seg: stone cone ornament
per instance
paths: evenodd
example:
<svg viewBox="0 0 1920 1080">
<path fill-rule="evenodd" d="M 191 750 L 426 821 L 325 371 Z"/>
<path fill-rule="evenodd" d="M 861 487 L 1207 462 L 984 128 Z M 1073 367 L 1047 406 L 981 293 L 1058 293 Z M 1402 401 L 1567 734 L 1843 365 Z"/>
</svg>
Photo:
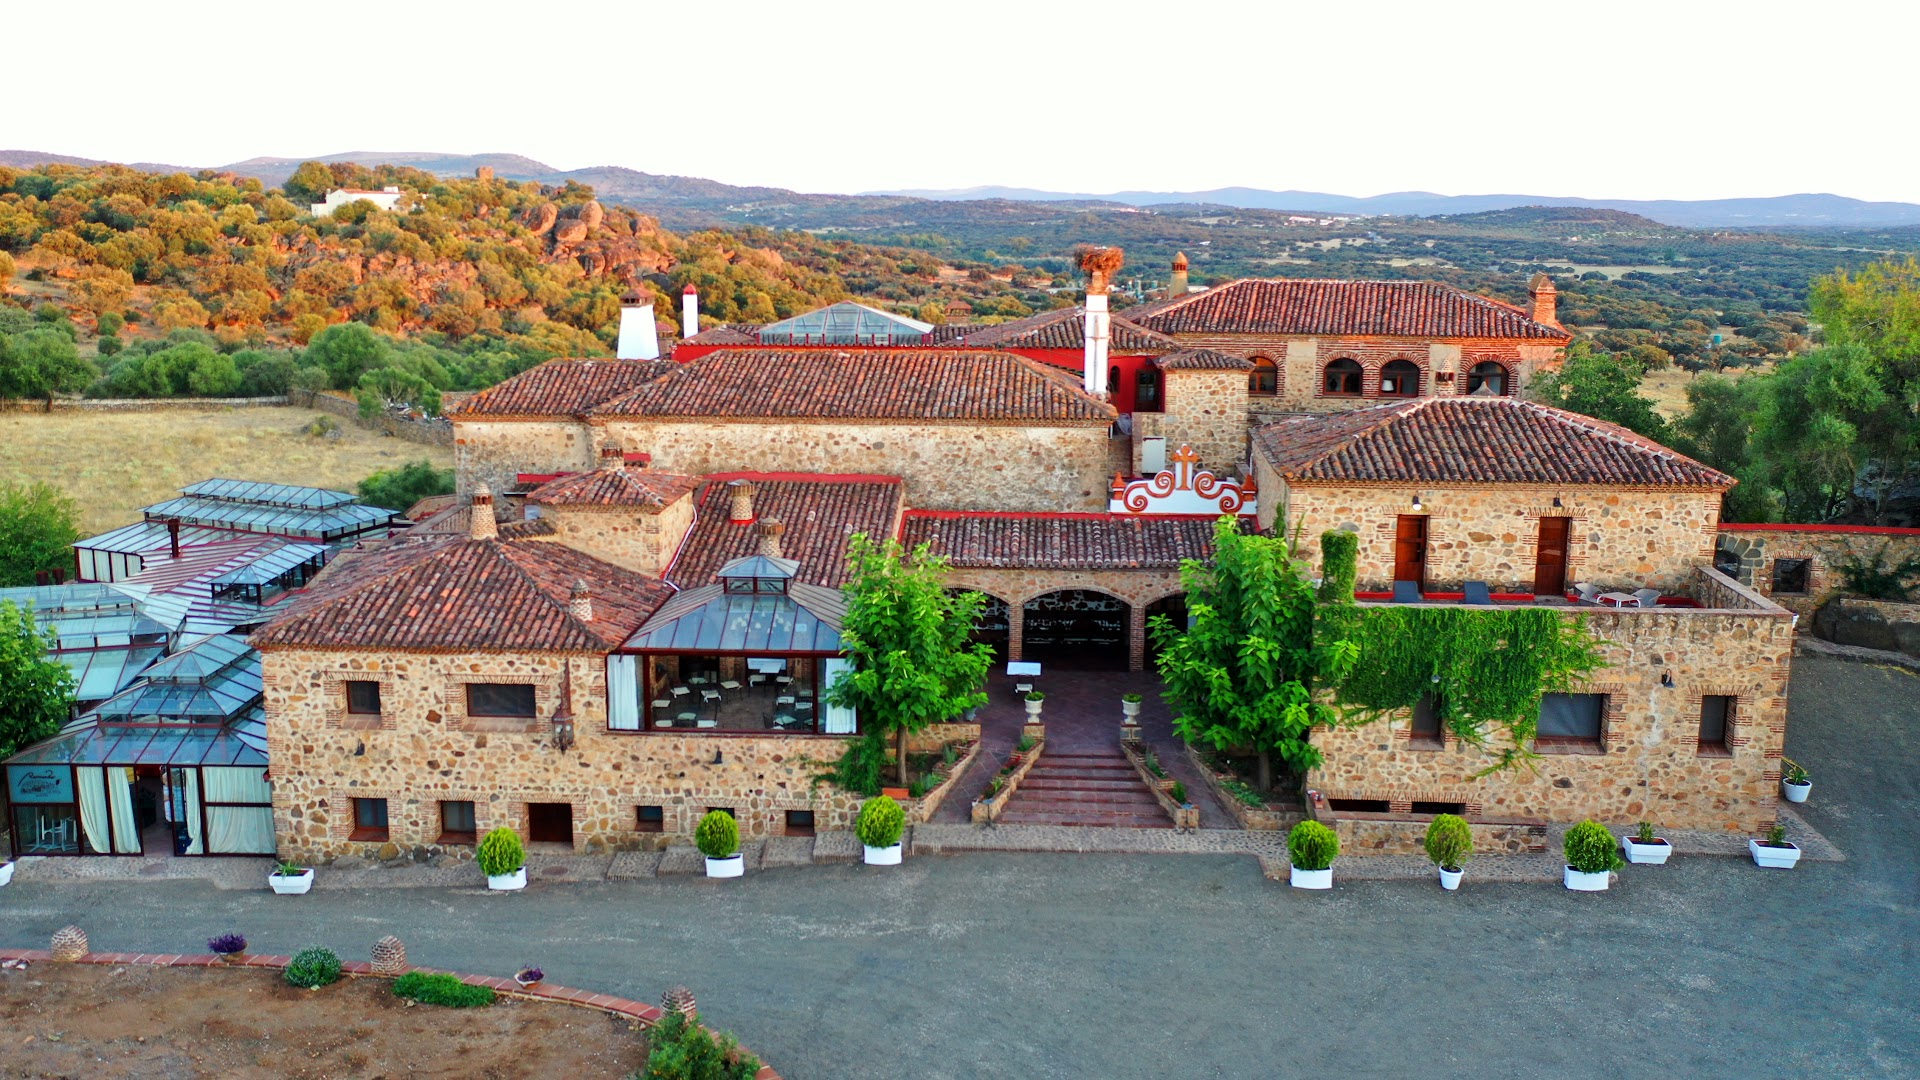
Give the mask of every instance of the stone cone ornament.
<svg viewBox="0 0 1920 1080">
<path fill-rule="evenodd" d="M 77 962 L 89 953 L 89 945 L 86 933 L 77 926 L 69 925 L 55 932 L 51 940 L 51 956 L 54 961 L 65 962 Z"/>
<path fill-rule="evenodd" d="M 406 973 L 408 969 L 405 946 L 397 937 L 388 934 L 374 944 L 371 953 L 371 967 L 376 974 L 388 976 L 398 976 Z"/>
<path fill-rule="evenodd" d="M 662 1009 L 670 1013 L 678 1013 L 690 1019 L 696 1016 L 697 1008 L 694 994 L 685 986 L 676 986 L 666 991 L 661 1000 Z"/>
</svg>

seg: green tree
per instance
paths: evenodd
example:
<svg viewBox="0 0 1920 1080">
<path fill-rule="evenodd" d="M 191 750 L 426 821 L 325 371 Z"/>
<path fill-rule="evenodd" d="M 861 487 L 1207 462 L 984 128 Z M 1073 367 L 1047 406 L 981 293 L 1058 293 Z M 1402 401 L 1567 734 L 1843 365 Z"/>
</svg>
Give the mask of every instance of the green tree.
<svg viewBox="0 0 1920 1080">
<path fill-rule="evenodd" d="M 329 326 L 315 334 L 302 357 L 302 366 L 320 366 L 326 370 L 334 389 L 356 390 L 363 375 L 388 363 L 391 351 L 387 342 L 364 324 L 349 322 Z"/>
<path fill-rule="evenodd" d="M 287 198 L 299 203 L 311 204 L 323 200 L 328 192 L 339 186 L 331 170 L 321 162 L 309 161 L 301 164 L 291 175 L 283 186 Z"/>
<path fill-rule="evenodd" d="M 848 751 L 878 761 L 888 735 L 894 736 L 897 784 L 908 784 L 907 737 L 933 723 L 947 721 L 987 702 L 983 686 L 992 662 L 992 648 L 969 640 L 985 599 L 978 592 L 948 592 L 943 584 L 949 565 L 923 544 L 908 553 L 891 537 L 878 545 L 864 534 L 854 534 L 848 545 L 849 580 L 843 587 L 848 609 L 840 632 L 844 650 L 854 669 L 826 691 L 832 705 L 855 709 L 866 732 L 864 744 Z"/>
<path fill-rule="evenodd" d="M 1184 560 L 1181 569 L 1190 627 L 1178 627 L 1164 616 L 1155 616 L 1149 627 L 1160 650 L 1158 667 L 1175 712 L 1174 727 L 1186 741 L 1225 750 L 1250 750 L 1258 757 L 1256 783 L 1263 791 L 1273 788 L 1275 756 L 1296 772 L 1318 765 L 1322 757 L 1309 738 L 1312 726 L 1339 718 L 1316 691 L 1335 688 L 1352 667 L 1357 650 L 1344 639 L 1318 640 L 1316 593 L 1303 565 L 1295 560 L 1289 540 L 1243 533 L 1232 516 L 1223 516 L 1215 526 L 1212 561 Z"/>
<path fill-rule="evenodd" d="M 68 666 L 48 656 L 58 643 L 51 631 L 42 631 L 30 610 L 8 601 L 0 602 L 0 760 L 55 733 L 71 714 L 75 681 Z"/>
<path fill-rule="evenodd" d="M 1753 376 L 1738 381 L 1710 374 L 1687 384 L 1688 411 L 1675 423 L 1675 448 L 1741 480 L 1725 497 L 1724 521 L 1761 522 L 1775 520 L 1779 511 L 1770 480 L 1754 458 L 1754 442 L 1757 424 L 1770 389 L 1770 376 Z"/>
<path fill-rule="evenodd" d="M 56 328 L 40 328 L 17 334 L 0 334 L 0 398 L 50 400 L 56 393 L 78 393 L 99 374 L 91 363 L 80 357 L 72 337 Z"/>
<path fill-rule="evenodd" d="M 1881 378 L 1884 368 L 1859 344 L 1824 348 L 1783 362 L 1765 384 L 1754 439 L 1754 456 L 1781 497 L 1783 514 L 1789 521 L 1822 521 L 1844 511 L 1851 502 L 1864 465 L 1882 511 L 1893 486 L 1911 470 L 1913 421 L 1899 417 Z M 1903 440 L 1898 431 L 1903 426 L 1908 430 Z"/>
<path fill-rule="evenodd" d="M 1593 350 L 1578 342 L 1569 351 L 1561 370 L 1537 376 L 1530 387 L 1531 396 L 1544 403 L 1616 424 L 1663 443 L 1669 436 L 1667 423 L 1654 409 L 1653 402 L 1637 391 L 1644 370 L 1631 359 Z"/>
<path fill-rule="evenodd" d="M 361 503 L 398 511 L 405 511 L 423 498 L 452 494 L 455 489 L 455 474 L 453 469 L 436 469 L 428 460 L 422 459 L 407 463 L 397 468 L 377 471 L 359 483 L 357 490 Z"/>
<path fill-rule="evenodd" d="M 1827 419 L 1843 420 L 1852 427 L 1850 454 L 1873 490 L 1877 521 L 1884 523 L 1889 495 L 1920 470 L 1920 358 L 1920 261 L 1910 256 L 1905 261 L 1872 263 L 1854 274 L 1843 270 L 1815 280 L 1810 289 L 1811 308 L 1830 345 L 1855 350 L 1812 366 L 1804 375 L 1817 386 L 1823 383 L 1837 395 Z M 1817 443 L 1831 452 L 1842 433 L 1837 425 L 1828 424 Z M 1864 391 L 1867 378 L 1879 386 L 1877 398 Z M 1838 463 L 1829 458 L 1822 471 L 1829 473 Z M 1792 432 L 1779 433 L 1790 441 Z"/>
<path fill-rule="evenodd" d="M 71 545 L 80 538 L 75 523 L 77 508 L 73 500 L 58 489 L 41 481 L 25 485 L 9 483 L 0 486 L 0 588 L 33 585 L 36 573 L 73 567 Z"/>
</svg>

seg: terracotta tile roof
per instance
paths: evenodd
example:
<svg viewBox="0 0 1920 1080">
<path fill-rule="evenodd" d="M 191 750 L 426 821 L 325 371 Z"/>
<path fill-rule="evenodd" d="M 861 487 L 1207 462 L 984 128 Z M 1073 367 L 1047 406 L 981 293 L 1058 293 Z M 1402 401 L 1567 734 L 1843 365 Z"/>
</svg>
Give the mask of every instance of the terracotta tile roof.
<svg viewBox="0 0 1920 1080">
<path fill-rule="evenodd" d="M 1047 425 L 1107 423 L 1118 415 L 1112 407 L 1087 395 L 1070 382 L 1057 379 L 1044 366 L 1005 352 L 951 350 L 755 348 L 719 350 L 685 364 L 669 374 L 591 410 L 594 417 L 695 417 L 771 419 L 990 421 L 1029 421 Z"/>
<path fill-rule="evenodd" d="M 664 583 L 599 561 L 559 543 L 525 540 L 472 540 L 459 535 L 403 536 L 339 558 L 280 616 L 252 636 L 254 647 L 361 647 L 402 649 L 606 651 L 620 645 L 672 592 Z M 572 584 L 579 579 L 589 583 L 594 619 L 583 623 L 568 612 Z"/>
<path fill-rule="evenodd" d="M 549 361 L 475 394 L 450 413 L 453 420 L 534 417 L 575 416 L 673 370 L 677 365 L 670 361 L 631 361 L 607 359 L 563 359 Z"/>
<path fill-rule="evenodd" d="M 878 539 L 891 535 L 901 504 L 901 481 L 896 477 L 750 473 L 711 474 L 697 496 L 695 522 L 667 575 L 683 590 L 710 584 L 716 571 L 728 561 L 758 551 L 758 531 L 750 525 L 735 525 L 729 520 L 730 500 L 728 480 L 749 479 L 755 484 L 754 508 L 757 519 L 778 518 L 785 524 L 781 554 L 802 564 L 797 579 L 835 588 L 846 580 L 845 548 L 848 537 L 861 532 Z"/>
<path fill-rule="evenodd" d="M 540 486 L 525 496 L 528 502 L 538 505 L 575 507 L 638 508 L 649 511 L 656 511 L 693 491 L 700 481 L 694 477 L 627 468 L 604 468 L 590 472 L 563 476 Z"/>
<path fill-rule="evenodd" d="M 1338 413 L 1294 416 L 1254 428 L 1253 441 L 1258 452 L 1288 481 L 1623 485 L 1727 489 L 1735 479 L 1617 425 L 1531 402 L 1492 398 L 1429 398 Z"/>
<path fill-rule="evenodd" d="M 1188 349 L 1158 358 L 1157 365 L 1164 370 L 1251 370 L 1254 365 L 1248 359 L 1213 350 L 1201 349 Z"/>
<path fill-rule="evenodd" d="M 910 547 L 929 542 L 935 554 L 947 556 L 955 567 L 984 568 L 1114 569 L 1176 569 L 1184 558 L 1210 558 L 1215 518 L 1202 515 L 1040 514 L 909 511 L 902 525 L 902 542 Z"/>
<path fill-rule="evenodd" d="M 1073 306 L 990 326 L 974 327 L 962 339 L 967 348 L 1084 350 L 1085 345 L 1084 306 Z M 1159 354 L 1178 350 L 1181 346 L 1174 339 L 1147 329 L 1125 319 L 1113 317 L 1110 323 L 1109 351 L 1122 354 Z"/>
<path fill-rule="evenodd" d="M 757 333 L 760 328 L 759 324 L 721 324 L 704 329 L 694 336 L 681 339 L 680 345 L 757 345 L 759 341 Z"/>
<path fill-rule="evenodd" d="M 1565 342 L 1571 335 L 1559 327 L 1536 321 L 1516 306 L 1432 282 L 1243 279 L 1184 297 L 1152 302 L 1121 313 L 1127 319 L 1164 334 L 1211 333 L 1396 336 L 1443 338 L 1513 338 Z"/>
</svg>

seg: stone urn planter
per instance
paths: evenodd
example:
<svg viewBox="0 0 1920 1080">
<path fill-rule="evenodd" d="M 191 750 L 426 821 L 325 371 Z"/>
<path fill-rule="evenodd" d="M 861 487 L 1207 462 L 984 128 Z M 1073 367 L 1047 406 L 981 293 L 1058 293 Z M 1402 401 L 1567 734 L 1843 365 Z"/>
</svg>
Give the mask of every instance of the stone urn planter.
<svg viewBox="0 0 1920 1080">
<path fill-rule="evenodd" d="M 0 861 L 0 887 L 3 887 L 11 881 L 15 871 L 15 864 L 11 859 Z"/>
<path fill-rule="evenodd" d="M 1128 724 L 1136 723 L 1142 706 L 1142 700 L 1140 695 L 1129 694 L 1122 697 L 1123 714 Z"/>
<path fill-rule="evenodd" d="M 523 866 L 506 874 L 494 875 L 487 875 L 488 889 L 496 891 L 515 891 L 524 889 L 527 884 L 527 869 Z"/>
<path fill-rule="evenodd" d="M 1039 722 L 1042 712 L 1044 697 L 1042 693 L 1037 691 L 1028 694 L 1025 699 L 1025 708 L 1029 723 L 1035 723 Z"/>
<path fill-rule="evenodd" d="M 312 867 L 300 868 L 283 865 L 271 872 L 268 879 L 270 887 L 277 895 L 299 895 L 307 893 L 311 889 L 316 871 Z"/>
<path fill-rule="evenodd" d="M 1649 840 L 1642 840 L 1632 836 L 1622 836 L 1622 848 L 1629 863 L 1639 865 L 1664 865 L 1672 853 L 1672 845 L 1665 839 L 1656 837 Z"/>
</svg>

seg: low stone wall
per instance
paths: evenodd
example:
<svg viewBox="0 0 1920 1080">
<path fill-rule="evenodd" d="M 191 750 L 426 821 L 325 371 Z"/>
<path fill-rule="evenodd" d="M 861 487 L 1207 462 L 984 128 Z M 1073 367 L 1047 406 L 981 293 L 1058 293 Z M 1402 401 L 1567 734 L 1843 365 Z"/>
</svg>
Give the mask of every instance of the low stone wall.
<svg viewBox="0 0 1920 1080">
<path fill-rule="evenodd" d="M 980 738 L 980 724 L 976 722 L 954 722 L 933 724 L 908 736 L 908 753 L 938 752 L 946 745 L 954 743 L 977 742 Z"/>
<path fill-rule="evenodd" d="M 1902 653 L 1920 658 L 1920 604 L 1837 597 L 1820 606 L 1811 622 L 1815 636 L 1839 644 Z"/>
<path fill-rule="evenodd" d="M 112 399 L 56 398 L 52 401 L 0 399 L 0 412 L 56 413 L 77 412 L 146 412 L 176 410 L 206 411 L 227 408 L 283 407 L 290 403 L 287 395 L 249 398 L 180 398 Z"/>
<path fill-rule="evenodd" d="M 1154 795 L 1156 800 L 1173 821 L 1176 828 L 1188 830 L 1197 829 L 1200 825 L 1199 808 L 1190 802 L 1183 804 L 1173 799 L 1171 790 L 1176 780 L 1170 776 L 1157 776 L 1148 768 L 1140 742 L 1123 739 L 1121 746 L 1124 755 L 1133 765 L 1142 781 Z"/>
<path fill-rule="evenodd" d="M 1869 562 L 1883 552 L 1889 566 L 1920 553 L 1920 529 L 1835 525 L 1721 524 L 1717 541 L 1716 563 L 1757 592 L 1802 617 L 1801 631 L 1809 630 L 1806 620 L 1823 604 L 1839 595 L 1845 583 L 1837 567 L 1850 562 Z M 1774 589 L 1777 564 L 1782 560 L 1807 560 L 1805 592 L 1779 592 Z"/>
<path fill-rule="evenodd" d="M 1220 774 L 1190 744 L 1185 749 L 1191 763 L 1218 801 L 1236 821 L 1241 829 L 1257 831 L 1283 831 L 1291 828 L 1303 816 L 1298 812 L 1269 807 L 1257 808 L 1249 806 L 1225 789 L 1220 782 Z"/>
<path fill-rule="evenodd" d="M 452 424 L 443 421 L 412 421 L 384 415 L 370 421 L 360 418 L 357 399 L 340 391 L 308 391 L 294 390 L 280 402 L 302 406 L 344 417 L 360 427 L 421 444 L 450 447 L 454 445 Z"/>
<path fill-rule="evenodd" d="M 970 820 L 976 823 L 991 823 L 997 821 L 1018 786 L 1039 759 L 1045 745 L 1044 738 L 1026 751 L 1014 751 L 1015 756 L 1024 755 L 1019 763 L 1007 777 L 1000 791 L 991 798 L 975 799 L 970 808 Z"/>
<path fill-rule="evenodd" d="M 976 738 L 945 774 L 944 778 L 923 796 L 917 799 L 909 799 L 904 806 L 908 823 L 912 824 L 930 822 L 938 809 L 955 788 L 957 779 L 966 774 L 980 753 L 981 742 Z M 958 727 L 972 726 L 977 730 L 977 725 L 951 725 Z"/>
</svg>

